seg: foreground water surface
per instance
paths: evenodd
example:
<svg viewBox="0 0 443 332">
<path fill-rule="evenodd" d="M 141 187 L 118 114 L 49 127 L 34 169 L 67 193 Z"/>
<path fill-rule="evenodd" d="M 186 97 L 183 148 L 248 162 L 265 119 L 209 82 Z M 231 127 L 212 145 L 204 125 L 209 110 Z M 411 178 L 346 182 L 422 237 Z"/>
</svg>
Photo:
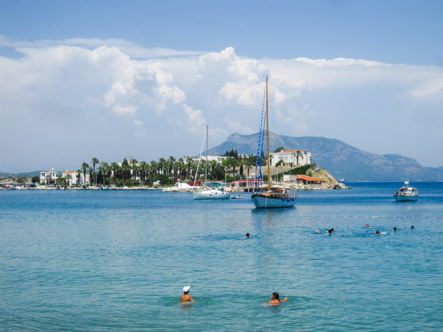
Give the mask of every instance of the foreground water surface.
<svg viewBox="0 0 443 332">
<path fill-rule="evenodd" d="M 248 194 L 243 194 L 244 199 L 214 202 L 192 200 L 192 194 L 140 191 L 0 191 L 0 329 L 9 331 L 48 330 L 100 331 L 107 330 L 182 330 L 197 331 L 220 330 L 262 330 L 269 329 L 309 331 L 433 331 L 441 329 L 443 321 L 443 258 L 442 254 L 443 224 L 443 183 L 416 183 L 420 196 L 419 202 L 396 203 L 392 195 L 402 183 L 352 183 L 353 190 L 309 191 L 299 192 L 295 209 L 255 210 Z M 189 285 L 196 304 L 180 306 L 179 298 L 185 285 Z M 289 301 L 274 308 L 264 304 L 275 290 Z M 331 226 L 336 230 L 331 236 L 325 233 Z M 387 235 L 374 236 L 376 229 Z M 253 236 L 249 239 L 243 238 L 247 231 Z"/>
</svg>

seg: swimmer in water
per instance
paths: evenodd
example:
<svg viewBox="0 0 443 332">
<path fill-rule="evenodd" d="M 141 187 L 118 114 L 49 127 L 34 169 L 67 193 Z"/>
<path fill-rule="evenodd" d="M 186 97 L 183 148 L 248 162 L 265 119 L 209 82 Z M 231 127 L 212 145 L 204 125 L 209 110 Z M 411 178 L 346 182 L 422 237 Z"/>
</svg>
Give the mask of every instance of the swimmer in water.
<svg viewBox="0 0 443 332">
<path fill-rule="evenodd" d="M 332 230 L 330 228 L 328 231 L 328 235 L 331 235 L 332 234 Z"/>
<path fill-rule="evenodd" d="M 190 290 L 190 286 L 185 286 L 183 289 L 184 294 L 182 295 L 181 296 L 181 303 L 195 302 L 191 296 L 189 294 Z"/>
<path fill-rule="evenodd" d="M 376 235 L 380 235 L 380 232 L 377 230 L 375 234 Z"/>
<path fill-rule="evenodd" d="M 414 229 L 414 226 L 411 226 L 411 229 Z"/>
<path fill-rule="evenodd" d="M 271 299 L 268 303 L 272 305 L 278 305 L 283 302 L 287 302 L 287 296 L 284 300 L 280 300 L 279 298 L 279 294 L 276 292 L 275 291 L 272 295 Z"/>
<path fill-rule="evenodd" d="M 396 226 L 395 228 L 394 226 L 393 231 L 396 232 L 397 230 Z"/>
<path fill-rule="evenodd" d="M 246 233 L 246 238 L 250 238 L 251 237 L 249 233 Z"/>
<path fill-rule="evenodd" d="M 369 228 L 369 224 L 365 224 L 367 225 L 364 227 Z"/>
</svg>

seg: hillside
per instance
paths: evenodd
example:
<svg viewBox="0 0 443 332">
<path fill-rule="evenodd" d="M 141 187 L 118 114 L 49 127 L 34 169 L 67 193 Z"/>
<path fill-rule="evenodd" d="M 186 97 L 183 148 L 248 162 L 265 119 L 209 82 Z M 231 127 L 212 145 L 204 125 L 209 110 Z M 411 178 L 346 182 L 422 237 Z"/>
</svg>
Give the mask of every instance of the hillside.
<svg viewBox="0 0 443 332">
<path fill-rule="evenodd" d="M 443 181 L 443 167 L 435 168 L 425 167 L 421 165 L 414 159 L 395 154 L 380 155 L 364 151 L 338 140 L 321 137 L 292 137 L 270 133 L 270 151 L 274 151 L 278 147 L 282 146 L 286 149 L 297 149 L 311 152 L 313 161 L 320 167 L 325 169 L 336 179 L 343 178 L 347 181 L 403 181 L 407 179 L 411 181 Z M 225 142 L 209 150 L 209 153 L 218 153 L 222 154 L 233 149 L 245 154 L 256 154 L 258 141 L 258 133 L 250 135 L 233 134 L 228 137 Z"/>
</svg>

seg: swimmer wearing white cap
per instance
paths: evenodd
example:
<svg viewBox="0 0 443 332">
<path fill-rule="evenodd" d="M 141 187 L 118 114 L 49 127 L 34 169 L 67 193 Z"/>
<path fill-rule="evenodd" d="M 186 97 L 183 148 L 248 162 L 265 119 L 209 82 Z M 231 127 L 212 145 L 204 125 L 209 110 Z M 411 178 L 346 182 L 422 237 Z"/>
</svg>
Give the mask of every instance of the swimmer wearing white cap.
<svg viewBox="0 0 443 332">
<path fill-rule="evenodd" d="M 195 302 L 191 296 L 189 294 L 190 290 L 190 286 L 185 286 L 183 289 L 184 294 L 182 295 L 181 296 L 181 303 L 194 302 Z"/>
</svg>

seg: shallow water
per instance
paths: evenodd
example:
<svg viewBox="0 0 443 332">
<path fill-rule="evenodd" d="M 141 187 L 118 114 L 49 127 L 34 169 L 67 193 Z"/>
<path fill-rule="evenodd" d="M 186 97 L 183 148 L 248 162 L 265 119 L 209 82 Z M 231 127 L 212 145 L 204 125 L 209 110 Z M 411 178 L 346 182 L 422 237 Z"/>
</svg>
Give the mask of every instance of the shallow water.
<svg viewBox="0 0 443 332">
<path fill-rule="evenodd" d="M 0 191 L 0 326 L 2 330 L 98 330 L 186 330 L 195 331 L 220 330 L 261 330 L 270 329 L 311 331 L 328 330 L 395 331 L 440 330 L 443 322 L 443 262 L 442 255 L 443 183 L 416 183 L 421 199 L 417 202 L 396 203 L 392 195 L 402 183 L 354 183 L 351 190 L 299 192 L 295 208 L 274 210 L 255 210 L 248 194 L 243 194 L 244 199 L 214 202 L 192 200 L 192 195 L 145 191 Z M 197 303 L 190 305 L 179 305 L 181 289 L 191 284 L 191 294 Z M 289 301 L 276 307 L 265 305 L 275 290 Z M 331 226 L 336 230 L 331 236 L 325 233 Z M 388 234 L 374 237 L 375 230 Z M 248 239 L 243 237 L 247 231 L 253 236 Z"/>
</svg>

